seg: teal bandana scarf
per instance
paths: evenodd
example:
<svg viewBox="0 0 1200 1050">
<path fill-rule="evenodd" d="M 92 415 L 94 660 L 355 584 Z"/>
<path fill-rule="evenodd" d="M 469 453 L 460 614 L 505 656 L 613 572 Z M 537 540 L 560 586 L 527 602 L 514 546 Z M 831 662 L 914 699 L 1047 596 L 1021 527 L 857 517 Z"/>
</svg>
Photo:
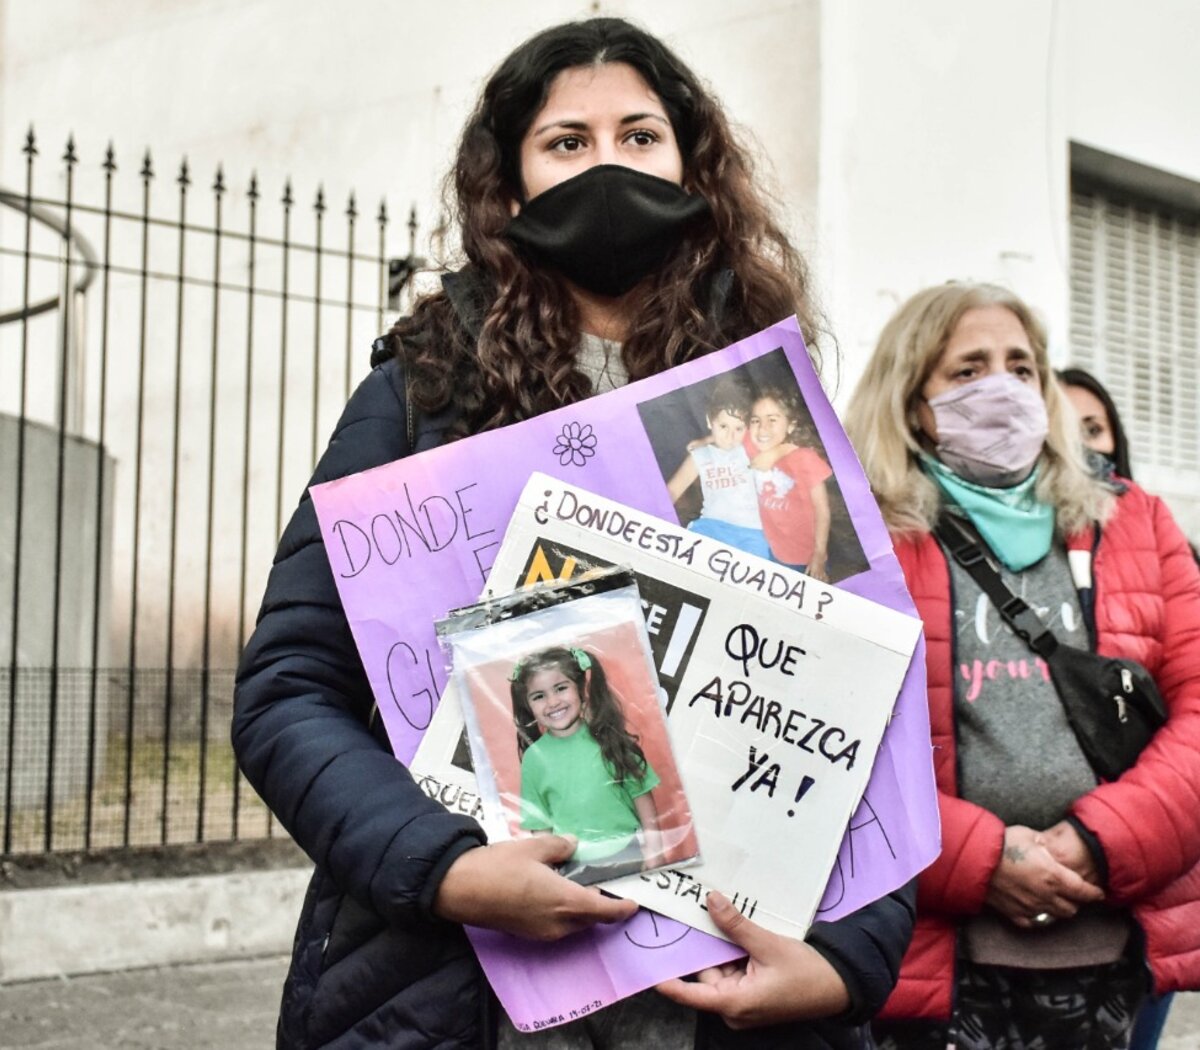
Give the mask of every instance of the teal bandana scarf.
<svg viewBox="0 0 1200 1050">
<path fill-rule="evenodd" d="M 1039 501 L 1034 493 L 1038 472 L 1036 467 L 1025 480 L 1006 488 L 984 487 L 964 480 L 939 461 L 925 454 L 920 455 L 920 466 L 937 483 L 949 500 L 962 509 L 989 547 L 1010 571 L 1019 572 L 1040 560 L 1049 552 L 1053 538 L 1055 515 L 1052 507 Z"/>
</svg>

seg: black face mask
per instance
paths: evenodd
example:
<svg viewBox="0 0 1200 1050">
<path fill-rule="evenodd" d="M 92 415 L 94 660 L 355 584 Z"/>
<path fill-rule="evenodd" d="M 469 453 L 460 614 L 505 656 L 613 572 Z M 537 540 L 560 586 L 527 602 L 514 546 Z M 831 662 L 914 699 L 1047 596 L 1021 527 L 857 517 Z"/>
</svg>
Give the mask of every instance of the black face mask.
<svg viewBox="0 0 1200 1050">
<path fill-rule="evenodd" d="M 710 212 L 703 197 L 689 194 L 673 182 L 620 165 L 598 165 L 548 189 L 527 202 L 506 229 L 506 235 L 539 262 L 558 271 L 584 289 L 609 297 L 622 295 L 662 265 L 690 225 Z"/>
<path fill-rule="evenodd" d="M 1088 461 L 1093 473 L 1104 479 L 1112 477 L 1116 472 L 1116 462 L 1113 455 L 1092 449 L 1085 449 L 1085 457 Z"/>
</svg>

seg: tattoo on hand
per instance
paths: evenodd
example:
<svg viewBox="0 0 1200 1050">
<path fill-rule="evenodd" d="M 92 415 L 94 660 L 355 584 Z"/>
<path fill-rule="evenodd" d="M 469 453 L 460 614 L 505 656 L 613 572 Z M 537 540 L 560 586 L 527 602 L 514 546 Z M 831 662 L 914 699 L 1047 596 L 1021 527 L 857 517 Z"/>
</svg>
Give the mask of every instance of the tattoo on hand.
<svg viewBox="0 0 1200 1050">
<path fill-rule="evenodd" d="M 1026 851 L 1022 848 L 1016 845 L 1005 846 L 1003 853 L 1006 859 L 1014 863 L 1018 863 L 1024 860 L 1026 856 Z"/>
</svg>

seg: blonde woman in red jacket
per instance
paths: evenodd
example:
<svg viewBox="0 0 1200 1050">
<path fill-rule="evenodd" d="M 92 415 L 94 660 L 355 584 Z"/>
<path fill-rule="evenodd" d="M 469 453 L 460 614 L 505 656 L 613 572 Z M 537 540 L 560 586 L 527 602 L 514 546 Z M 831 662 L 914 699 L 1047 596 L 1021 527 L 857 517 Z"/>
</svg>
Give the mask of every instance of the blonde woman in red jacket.
<svg viewBox="0 0 1200 1050">
<path fill-rule="evenodd" d="M 871 480 L 926 630 L 931 725 L 942 822 L 943 854 L 919 879 L 918 926 L 877 1032 L 881 1046 L 901 1048 L 1123 1048 L 1145 992 L 1200 987 L 1200 576 L 1184 538 L 1162 503 L 1132 484 L 1110 485 L 1091 477 L 1082 458 L 1078 427 L 1051 375 L 1043 329 L 1024 302 L 997 286 L 951 283 L 917 293 L 889 321 L 851 402 L 846 425 Z M 1075 740 L 1044 665 L 1007 626 L 971 577 L 947 555 L 930 530 L 943 510 L 977 533 L 1009 588 L 1034 607 L 1062 642 L 1135 659 L 1152 671 L 1170 715 L 1133 766 L 1114 782 L 1099 782 Z"/>
</svg>

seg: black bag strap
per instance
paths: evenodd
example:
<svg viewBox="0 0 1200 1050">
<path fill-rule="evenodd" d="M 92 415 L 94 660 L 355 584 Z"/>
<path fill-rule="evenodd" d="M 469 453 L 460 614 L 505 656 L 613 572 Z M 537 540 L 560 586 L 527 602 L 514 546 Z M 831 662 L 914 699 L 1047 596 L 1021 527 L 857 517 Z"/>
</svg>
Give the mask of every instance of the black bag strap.
<svg viewBox="0 0 1200 1050">
<path fill-rule="evenodd" d="M 412 455 L 416 451 L 415 412 L 411 392 L 411 386 L 406 368 L 404 375 L 405 399 L 406 434 L 408 446 L 408 455 Z"/>
<path fill-rule="evenodd" d="M 961 523 L 948 513 L 942 513 L 934 527 L 933 532 L 954 558 L 971 576 L 989 598 L 1009 627 L 1038 655 L 1047 658 L 1058 648 L 1058 639 L 1028 604 L 1008 588 L 976 540 Z"/>
<path fill-rule="evenodd" d="M 407 368 L 407 362 L 402 346 L 399 353 L 394 349 L 389 336 L 379 336 L 373 341 L 370 362 L 373 369 L 393 357 L 397 357 L 402 373 L 402 380 L 404 384 L 404 391 L 407 449 L 404 455 L 411 455 L 415 450 L 416 433 L 414 404 L 413 405 Z"/>
</svg>

